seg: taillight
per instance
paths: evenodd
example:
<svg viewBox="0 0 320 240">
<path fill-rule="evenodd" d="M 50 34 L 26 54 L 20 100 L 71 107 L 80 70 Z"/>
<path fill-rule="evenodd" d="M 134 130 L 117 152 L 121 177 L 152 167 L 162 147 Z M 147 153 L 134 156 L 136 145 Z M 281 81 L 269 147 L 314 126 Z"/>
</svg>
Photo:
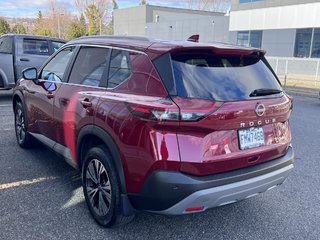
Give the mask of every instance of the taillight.
<svg viewBox="0 0 320 240">
<path fill-rule="evenodd" d="M 207 100 L 197 99 L 193 99 L 177 97 L 174 97 L 173 100 L 178 106 L 180 111 L 180 117 L 181 121 L 197 121 L 204 117 L 209 115 L 216 111 L 223 103 L 221 102 L 216 102 Z"/>
<path fill-rule="evenodd" d="M 206 116 L 212 113 L 218 109 L 222 104 L 221 102 L 215 102 L 203 100 L 195 99 L 189 99 L 177 97 L 173 98 L 173 102 L 167 99 L 163 102 L 137 103 L 126 103 L 127 107 L 132 114 L 140 118 L 158 121 L 197 121 Z"/>
<path fill-rule="evenodd" d="M 287 94 L 288 99 L 289 97 L 290 105 L 290 110 L 294 109 L 293 108 L 293 104 L 294 100 L 293 97 Z"/>
<path fill-rule="evenodd" d="M 151 106 L 147 105 L 142 105 L 133 103 L 127 103 L 127 106 L 130 112 L 137 117 L 151 120 L 162 121 L 179 121 L 179 111 L 177 107 L 176 106 L 168 107 Z"/>
</svg>

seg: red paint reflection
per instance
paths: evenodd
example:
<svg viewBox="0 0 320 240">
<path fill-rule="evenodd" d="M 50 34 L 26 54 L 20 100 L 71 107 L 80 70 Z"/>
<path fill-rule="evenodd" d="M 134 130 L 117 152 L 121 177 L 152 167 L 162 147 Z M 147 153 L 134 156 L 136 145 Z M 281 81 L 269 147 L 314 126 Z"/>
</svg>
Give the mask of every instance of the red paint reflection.
<svg viewBox="0 0 320 240">
<path fill-rule="evenodd" d="M 77 92 L 70 100 L 65 112 L 64 113 L 63 125 L 64 129 L 65 143 L 67 148 L 70 149 L 71 154 L 72 158 L 76 161 L 77 158 L 76 155 L 76 108 L 78 96 Z"/>
</svg>

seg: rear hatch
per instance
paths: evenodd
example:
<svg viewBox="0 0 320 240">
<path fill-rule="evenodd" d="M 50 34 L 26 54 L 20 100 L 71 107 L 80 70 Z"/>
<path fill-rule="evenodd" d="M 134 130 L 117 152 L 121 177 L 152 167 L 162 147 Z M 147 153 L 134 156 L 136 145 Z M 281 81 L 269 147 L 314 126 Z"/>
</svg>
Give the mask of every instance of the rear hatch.
<svg viewBox="0 0 320 240">
<path fill-rule="evenodd" d="M 291 135 L 288 121 L 292 106 L 292 101 L 282 90 L 281 85 L 260 51 L 223 51 L 217 52 L 214 48 L 198 49 L 189 48 L 176 50 L 155 60 L 155 65 L 168 90 L 172 99 L 179 107 L 180 115 L 180 123 L 177 135 L 181 159 L 181 172 L 197 175 L 205 175 L 242 168 L 272 160 L 285 154 L 291 142 Z M 168 65 L 173 69 L 164 71 L 164 65 Z"/>
</svg>

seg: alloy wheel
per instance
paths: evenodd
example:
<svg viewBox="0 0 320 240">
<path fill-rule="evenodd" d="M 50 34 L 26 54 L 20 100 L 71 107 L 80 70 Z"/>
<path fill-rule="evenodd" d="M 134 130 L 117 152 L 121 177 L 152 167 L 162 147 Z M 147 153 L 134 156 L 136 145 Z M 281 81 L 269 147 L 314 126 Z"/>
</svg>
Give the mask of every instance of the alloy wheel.
<svg viewBox="0 0 320 240">
<path fill-rule="evenodd" d="M 108 174 L 104 166 L 100 161 L 96 159 L 92 159 L 89 163 L 86 172 L 86 189 L 89 200 L 92 207 L 96 214 L 100 216 L 104 216 L 108 213 L 111 206 L 111 188 L 110 179 Z"/>
<path fill-rule="evenodd" d="M 26 133 L 25 126 L 25 121 L 23 113 L 21 109 L 19 107 L 16 112 L 15 118 L 15 122 L 16 132 L 18 139 L 19 142 L 23 142 L 25 138 Z"/>
</svg>

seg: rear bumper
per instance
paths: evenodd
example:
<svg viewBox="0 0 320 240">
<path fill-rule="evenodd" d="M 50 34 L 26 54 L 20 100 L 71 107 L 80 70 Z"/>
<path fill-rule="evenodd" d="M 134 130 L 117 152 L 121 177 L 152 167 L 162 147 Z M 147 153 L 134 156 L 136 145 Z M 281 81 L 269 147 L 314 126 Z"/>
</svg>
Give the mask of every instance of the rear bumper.
<svg viewBox="0 0 320 240">
<path fill-rule="evenodd" d="M 289 147 L 287 154 L 280 158 L 264 163 L 250 167 L 224 173 L 216 174 L 210 176 L 198 177 L 192 176 L 179 172 L 157 171 L 152 174 L 145 183 L 140 194 L 129 195 L 132 203 L 135 208 L 154 212 L 167 215 L 179 215 L 189 213 L 186 209 L 201 206 L 200 211 L 205 211 L 206 209 L 224 205 L 242 200 L 266 191 L 283 183 L 293 169 L 294 154 L 292 148 Z"/>
</svg>

